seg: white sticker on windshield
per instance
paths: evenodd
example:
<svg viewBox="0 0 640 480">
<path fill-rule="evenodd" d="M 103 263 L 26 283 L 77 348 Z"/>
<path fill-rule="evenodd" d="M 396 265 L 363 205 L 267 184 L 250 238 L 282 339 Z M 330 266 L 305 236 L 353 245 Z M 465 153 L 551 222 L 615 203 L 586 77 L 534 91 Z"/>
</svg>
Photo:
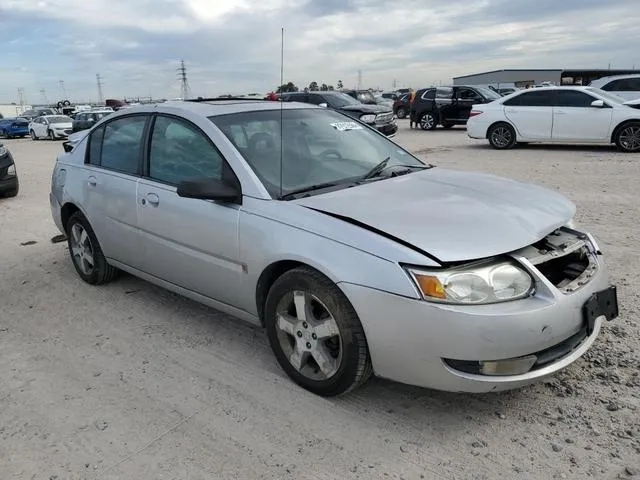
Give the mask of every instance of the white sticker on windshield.
<svg viewBox="0 0 640 480">
<path fill-rule="evenodd" d="M 334 128 L 339 131 L 345 131 L 362 129 L 362 126 L 354 122 L 338 122 L 336 123 L 331 123 L 330 125 Z"/>
</svg>

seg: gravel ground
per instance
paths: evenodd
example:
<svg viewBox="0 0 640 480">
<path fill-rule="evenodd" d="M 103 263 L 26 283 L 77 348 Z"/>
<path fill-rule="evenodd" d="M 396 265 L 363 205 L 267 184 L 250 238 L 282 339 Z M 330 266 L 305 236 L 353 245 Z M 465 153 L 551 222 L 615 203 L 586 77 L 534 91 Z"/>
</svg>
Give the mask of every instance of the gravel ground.
<svg viewBox="0 0 640 480">
<path fill-rule="evenodd" d="M 375 379 L 351 395 L 337 399 L 318 398 L 293 385 L 275 363 L 263 331 L 129 276 L 101 288 L 82 283 L 69 261 L 66 245 L 49 241 L 58 233 L 50 218 L 48 195 L 52 165 L 62 148 L 60 142 L 15 140 L 5 141 L 15 156 L 22 188 L 18 198 L 0 200 L 0 475 L 1 479 L 401 479 L 567 478 L 628 479 L 640 474 L 640 361 L 638 316 L 640 312 L 640 249 L 639 155 L 618 154 L 613 148 L 530 146 L 507 152 L 492 151 L 485 142 L 470 141 L 463 130 L 412 131 L 404 121 L 396 140 L 439 166 L 482 171 L 535 182 L 564 193 L 578 205 L 577 222 L 597 235 L 615 283 L 619 286 L 621 317 L 606 325 L 600 339 L 585 357 L 552 380 L 516 391 L 485 395 L 450 394 L 420 389 Z"/>
</svg>

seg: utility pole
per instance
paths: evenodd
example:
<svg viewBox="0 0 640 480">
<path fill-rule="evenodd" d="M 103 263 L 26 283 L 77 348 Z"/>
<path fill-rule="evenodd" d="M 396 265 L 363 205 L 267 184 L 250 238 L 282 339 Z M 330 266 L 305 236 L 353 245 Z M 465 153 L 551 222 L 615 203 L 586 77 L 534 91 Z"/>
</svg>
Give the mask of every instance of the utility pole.
<svg viewBox="0 0 640 480">
<path fill-rule="evenodd" d="M 360 90 L 361 90 L 362 80 L 362 71 L 360 70 L 358 70 L 358 78 L 357 89 Z"/>
<path fill-rule="evenodd" d="M 190 88 L 188 83 L 187 74 L 186 68 L 184 60 L 181 59 L 180 66 L 177 70 L 177 76 L 181 83 L 181 98 L 186 101 L 190 95 Z"/>
<path fill-rule="evenodd" d="M 395 91 L 397 88 L 397 81 L 395 78 L 393 81 L 393 90 Z"/>
<path fill-rule="evenodd" d="M 19 87 L 18 90 L 19 103 L 21 107 L 24 107 L 25 103 L 25 91 L 23 87 Z"/>
<path fill-rule="evenodd" d="M 98 72 L 96 75 L 97 85 L 98 91 L 99 101 L 101 104 L 105 101 L 104 100 L 102 89 L 103 85 L 102 80 L 102 78 Z"/>
<path fill-rule="evenodd" d="M 47 105 L 49 103 L 46 95 L 46 91 L 44 88 L 40 90 L 41 97 L 43 102 L 43 104 Z"/>
<path fill-rule="evenodd" d="M 65 87 L 64 82 L 63 80 L 59 80 L 59 82 L 61 98 L 63 100 L 67 99 L 66 96 L 66 91 Z"/>
</svg>

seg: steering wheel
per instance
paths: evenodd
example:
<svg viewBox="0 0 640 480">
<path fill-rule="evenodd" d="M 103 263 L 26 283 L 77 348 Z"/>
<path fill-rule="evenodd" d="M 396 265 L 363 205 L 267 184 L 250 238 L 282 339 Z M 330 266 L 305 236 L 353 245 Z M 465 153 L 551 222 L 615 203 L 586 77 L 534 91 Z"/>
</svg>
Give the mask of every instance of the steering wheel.
<svg viewBox="0 0 640 480">
<path fill-rule="evenodd" d="M 320 154 L 321 157 L 326 158 L 330 157 L 334 157 L 337 159 L 342 160 L 343 158 L 340 152 L 334 149 L 327 149 Z"/>
</svg>

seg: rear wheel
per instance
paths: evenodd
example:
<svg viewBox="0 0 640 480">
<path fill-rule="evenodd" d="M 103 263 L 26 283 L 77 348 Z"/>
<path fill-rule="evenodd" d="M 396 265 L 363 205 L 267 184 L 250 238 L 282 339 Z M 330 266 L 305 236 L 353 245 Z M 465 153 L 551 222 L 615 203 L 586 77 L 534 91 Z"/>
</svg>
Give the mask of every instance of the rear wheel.
<svg viewBox="0 0 640 480">
<path fill-rule="evenodd" d="M 420 118 L 419 122 L 421 129 L 426 130 L 432 130 L 436 128 L 438 123 L 436 116 L 432 113 L 428 112 L 423 114 Z"/>
<path fill-rule="evenodd" d="M 67 223 L 66 229 L 69 251 L 75 268 L 79 276 L 87 283 L 96 285 L 106 283 L 114 279 L 117 275 L 119 271 L 114 267 L 108 264 L 103 254 L 99 243 L 88 221 L 81 212 L 77 212 L 72 215 Z"/>
<path fill-rule="evenodd" d="M 516 143 L 516 133 L 512 126 L 506 123 L 497 123 L 490 127 L 487 135 L 489 142 L 494 149 L 511 149 Z"/>
<path fill-rule="evenodd" d="M 399 108 L 398 108 L 396 112 L 396 116 L 400 119 L 402 119 L 406 118 L 407 113 L 405 109 L 401 107 Z"/>
<path fill-rule="evenodd" d="M 265 324 L 270 344 L 280 365 L 292 380 L 309 391 L 324 396 L 334 396 L 343 394 L 363 384 L 372 375 L 372 367 L 364 332 L 355 310 L 342 292 L 335 284 L 318 272 L 309 268 L 302 267 L 288 271 L 275 281 L 268 294 L 265 307 Z"/>
<path fill-rule="evenodd" d="M 615 142 L 619 150 L 627 153 L 638 152 L 640 151 L 640 122 L 632 122 L 620 127 L 615 136 Z"/>
<path fill-rule="evenodd" d="M 30 135 L 32 140 L 34 140 L 34 141 L 38 139 L 38 138 L 33 130 L 30 130 Z"/>
</svg>

